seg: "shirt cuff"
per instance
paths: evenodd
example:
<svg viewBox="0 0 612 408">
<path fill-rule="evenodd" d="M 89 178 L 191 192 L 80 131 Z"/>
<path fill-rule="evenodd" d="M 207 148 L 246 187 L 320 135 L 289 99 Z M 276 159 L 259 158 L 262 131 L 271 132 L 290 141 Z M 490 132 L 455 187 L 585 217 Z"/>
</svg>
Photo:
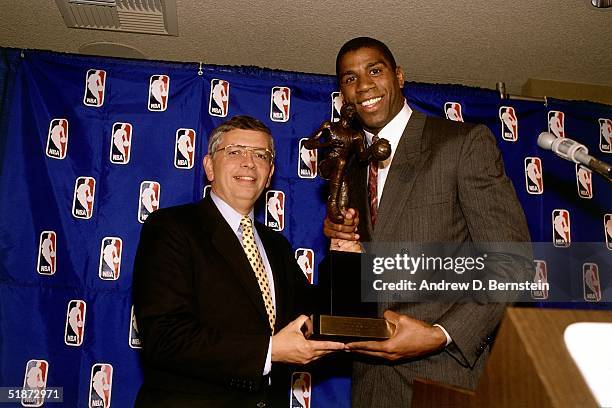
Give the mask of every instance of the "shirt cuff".
<svg viewBox="0 0 612 408">
<path fill-rule="evenodd" d="M 270 336 L 270 339 L 267 354 L 263 372 L 264 377 L 265 376 L 269 374 L 271 370 L 272 366 L 271 358 L 272 348 L 272 339 Z"/>
<path fill-rule="evenodd" d="M 433 324 L 433 326 L 438 327 L 442 330 L 446 337 L 446 342 L 445 347 L 452 343 L 452 339 L 447 331 L 441 325 L 437 324 Z"/>
</svg>

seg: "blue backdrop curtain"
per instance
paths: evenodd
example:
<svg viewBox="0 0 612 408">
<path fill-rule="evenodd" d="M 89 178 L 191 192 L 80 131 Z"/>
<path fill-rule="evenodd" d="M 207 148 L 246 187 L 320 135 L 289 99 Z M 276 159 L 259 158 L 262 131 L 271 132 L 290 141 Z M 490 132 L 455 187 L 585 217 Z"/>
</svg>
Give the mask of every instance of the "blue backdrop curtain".
<svg viewBox="0 0 612 408">
<path fill-rule="evenodd" d="M 276 170 L 271 188 L 284 194 L 284 215 L 276 221 L 263 203 L 258 207 L 257 218 L 279 228 L 295 248 L 312 249 L 315 265 L 325 255 L 326 243 L 321 231 L 327 185 L 318 177 L 310 178 L 308 165 L 300 155 L 300 139 L 309 136 L 321 122 L 334 116 L 335 77 L 288 72 L 248 67 L 202 66 L 192 63 L 168 63 L 88 57 L 47 52 L 0 49 L 0 155 L 0 386 L 22 387 L 27 372 L 38 362 L 48 387 L 63 387 L 65 406 L 86 406 L 96 395 L 92 379 L 98 371 L 112 372 L 112 389 L 105 391 L 106 405 L 131 406 L 141 382 L 137 325 L 131 319 L 131 287 L 133 260 L 140 232 L 139 211 L 147 211 L 141 199 L 148 186 L 153 190 L 153 206 L 165 207 L 198 200 L 204 195 L 205 176 L 200 163 L 210 130 L 232 115 L 245 114 L 260 118 L 272 129 L 277 147 Z M 612 155 L 601 130 L 612 117 L 612 106 L 549 99 L 547 103 L 501 100 L 496 92 L 461 86 L 408 83 L 404 91 L 412 107 L 438 117 L 450 113 L 467 121 L 487 124 L 496 136 L 509 174 L 527 215 L 533 241 L 552 242 L 554 210 L 566 210 L 571 220 L 571 242 L 594 242 L 606 250 L 605 222 L 612 214 L 612 186 L 596 175 L 592 175 L 591 198 L 583 186 L 580 194 L 574 165 L 536 147 L 536 138 L 552 121 L 562 119 L 565 135 L 583 142 L 595 156 L 610 162 Z M 349 406 L 348 362 L 338 357 L 305 369 L 312 380 L 311 406 L 326 407 Z M 580 304 L 587 307 L 605 307 L 604 301 L 612 299 L 610 255 L 599 266 L 602 295 L 600 301 Z M 541 170 L 543 185 L 526 176 L 526 158 Z M 194 143 L 192 153 L 176 148 L 181 135 L 189 135 Z M 111 261 L 106 264 L 104 251 L 111 251 Z M 580 282 L 582 271 L 563 271 L 575 274 Z M 123 152 L 115 137 L 125 142 Z"/>
</svg>

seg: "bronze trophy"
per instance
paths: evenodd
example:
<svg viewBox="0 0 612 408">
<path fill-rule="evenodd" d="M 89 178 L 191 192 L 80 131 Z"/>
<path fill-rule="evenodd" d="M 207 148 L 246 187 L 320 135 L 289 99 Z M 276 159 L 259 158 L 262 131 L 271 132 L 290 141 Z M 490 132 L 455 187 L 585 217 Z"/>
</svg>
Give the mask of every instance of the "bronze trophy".
<svg viewBox="0 0 612 408">
<path fill-rule="evenodd" d="M 393 330 L 385 319 L 377 318 L 377 304 L 361 302 L 361 280 L 355 273 L 361 269 L 361 254 L 332 251 L 319 265 L 318 309 L 313 319 L 315 336 L 319 338 L 329 338 L 342 341 L 371 340 L 379 340 L 391 337 Z M 367 148 L 365 146 L 365 135 L 356 120 L 356 109 L 354 104 L 344 104 L 341 109 L 341 116 L 339 122 L 331 123 L 326 120 L 304 144 L 307 149 L 328 148 L 328 153 L 319 166 L 320 177 L 329 181 L 329 194 L 326 206 L 327 215 L 334 223 L 344 223 L 343 213 L 348 207 L 350 181 L 347 172 L 348 165 L 355 159 L 361 162 L 385 160 L 391 155 L 390 143 L 385 139 L 380 139 Z"/>
</svg>

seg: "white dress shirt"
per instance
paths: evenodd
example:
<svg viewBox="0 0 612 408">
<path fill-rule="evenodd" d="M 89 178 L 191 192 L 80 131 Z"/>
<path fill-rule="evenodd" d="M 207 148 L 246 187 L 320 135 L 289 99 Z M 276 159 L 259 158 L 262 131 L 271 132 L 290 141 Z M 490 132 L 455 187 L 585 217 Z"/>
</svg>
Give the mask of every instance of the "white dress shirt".
<svg viewBox="0 0 612 408">
<path fill-rule="evenodd" d="M 228 204 L 211 190 L 209 191 L 213 202 L 240 242 L 242 244 L 242 228 L 240 224 L 243 214 L 241 214 L 235 210 Z M 272 271 L 262 242 L 255 227 L 254 216 L 254 212 L 252 208 L 248 215 L 253 224 L 253 228 L 255 241 L 263 262 L 268 277 L 270 290 L 275 312 L 276 312 L 276 308 L 274 282 Z M 270 338 L 263 375 L 266 375 L 270 373 L 272 364 L 271 357 L 272 339 Z"/>
</svg>

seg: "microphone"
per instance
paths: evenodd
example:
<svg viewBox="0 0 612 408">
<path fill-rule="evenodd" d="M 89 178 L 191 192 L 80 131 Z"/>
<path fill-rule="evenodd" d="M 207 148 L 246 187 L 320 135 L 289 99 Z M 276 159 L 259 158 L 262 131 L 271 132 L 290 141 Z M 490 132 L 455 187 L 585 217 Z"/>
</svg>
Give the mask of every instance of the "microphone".
<svg viewBox="0 0 612 408">
<path fill-rule="evenodd" d="M 582 164 L 593 171 L 601 175 L 612 183 L 612 166 L 589 155 L 588 150 L 585 146 L 569 138 L 559 138 L 548 132 L 542 132 L 539 136 L 537 142 L 538 146 L 545 150 L 552 150 L 553 153 L 562 158 L 577 163 Z"/>
</svg>

